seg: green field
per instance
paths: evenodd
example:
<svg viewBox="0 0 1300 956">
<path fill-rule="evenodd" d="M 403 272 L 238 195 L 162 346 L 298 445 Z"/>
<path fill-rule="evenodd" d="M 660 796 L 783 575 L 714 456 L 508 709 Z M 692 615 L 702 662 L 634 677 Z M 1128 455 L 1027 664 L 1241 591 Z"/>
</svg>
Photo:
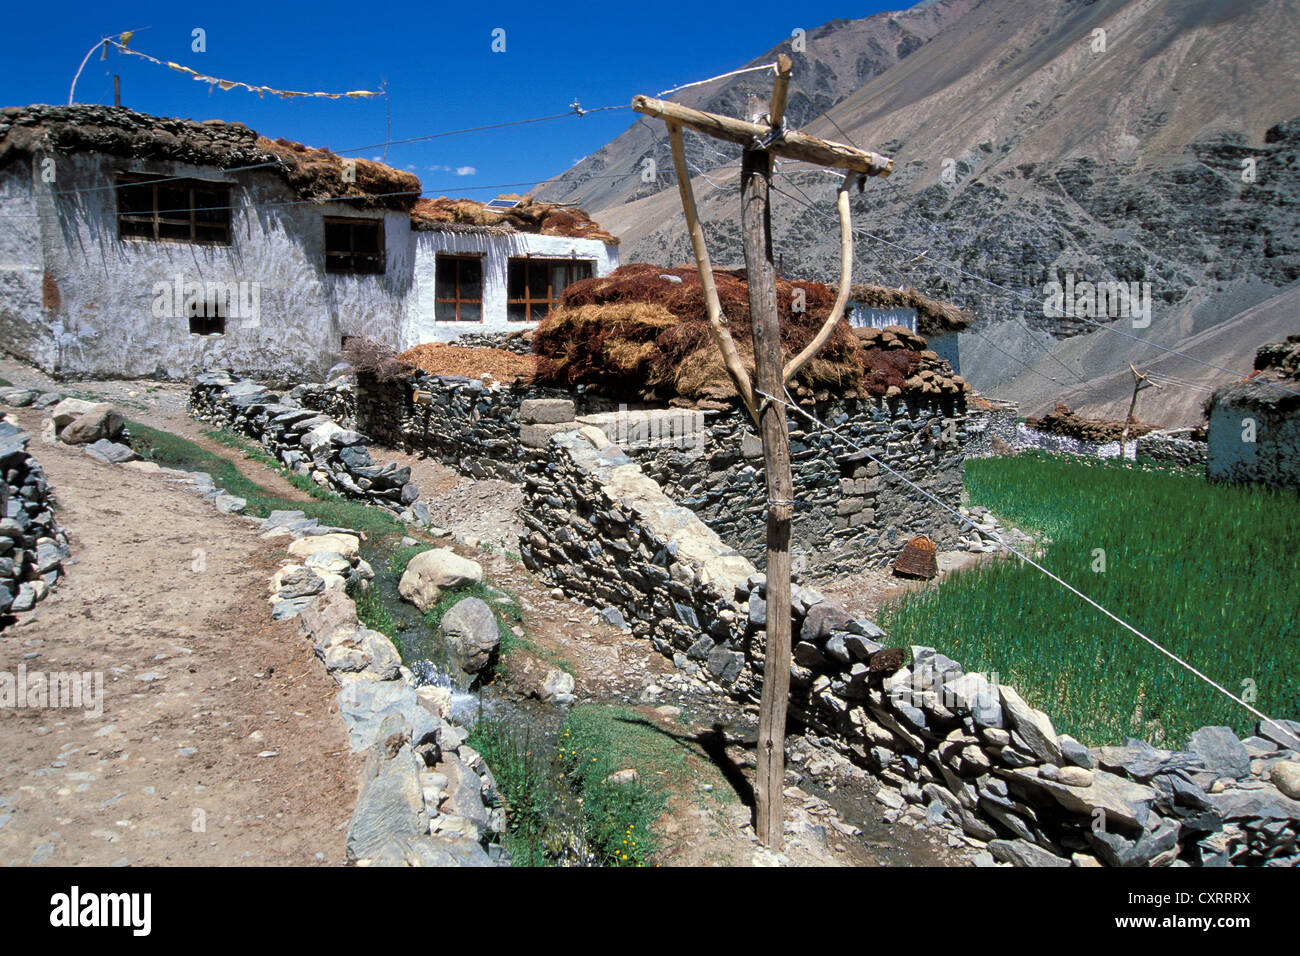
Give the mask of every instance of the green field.
<svg viewBox="0 0 1300 956">
<path fill-rule="evenodd" d="M 1293 492 L 1208 484 L 1202 477 L 1149 466 L 1033 454 L 967 461 L 965 476 L 970 501 L 1025 529 L 1051 539 L 1041 563 L 1123 619 L 1271 717 L 1300 717 L 1300 497 Z M 1012 558 L 951 575 L 939 585 L 915 592 L 882 614 L 896 642 L 935 646 L 969 671 L 992 672 L 1052 717 L 1057 729 L 1095 746 L 1131 736 L 1166 745 L 1181 745 L 1189 732 L 1203 725 L 1228 725 L 1246 734 L 1256 721 L 1252 715 L 1032 567 Z M 1105 571 L 1095 571 L 1097 549 L 1104 550 Z"/>
</svg>

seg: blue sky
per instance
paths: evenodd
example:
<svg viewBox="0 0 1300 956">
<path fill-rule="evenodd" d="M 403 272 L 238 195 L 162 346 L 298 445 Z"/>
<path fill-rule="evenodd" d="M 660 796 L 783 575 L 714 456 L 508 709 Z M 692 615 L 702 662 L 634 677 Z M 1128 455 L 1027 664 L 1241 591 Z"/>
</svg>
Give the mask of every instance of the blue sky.
<svg viewBox="0 0 1300 956">
<path fill-rule="evenodd" d="M 861 17 L 908 4 L 811 0 L 797 5 L 760 2 L 736 7 L 616 1 L 605 6 L 525 3 L 410 4 L 232 2 L 188 8 L 178 3 L 103 4 L 75 1 L 64 5 L 18 4 L 8 9 L 9 42 L 0 76 L 0 105 L 67 102 L 72 79 L 83 56 L 100 37 L 136 28 L 130 47 L 215 77 L 278 88 L 329 92 L 377 88 L 387 82 L 393 139 L 565 112 L 576 97 L 585 108 L 629 103 L 632 97 L 735 69 L 802 28 L 809 31 L 832 19 Z M 386 141 L 385 101 L 262 98 L 245 90 L 218 91 L 177 72 L 114 51 L 105 62 L 96 51 L 77 82 L 76 102 L 112 104 L 112 74 L 121 75 L 123 106 L 161 115 L 242 121 L 260 132 L 342 151 Z M 559 173 L 627 128 L 633 113 L 619 111 L 389 147 L 388 163 L 417 173 L 428 193 L 490 198 L 498 184 L 540 180 Z M 492 32 L 505 29 L 505 53 L 491 52 Z M 206 31 L 206 52 L 192 50 L 195 28 Z M 383 147 L 350 154 L 382 159 Z"/>
</svg>

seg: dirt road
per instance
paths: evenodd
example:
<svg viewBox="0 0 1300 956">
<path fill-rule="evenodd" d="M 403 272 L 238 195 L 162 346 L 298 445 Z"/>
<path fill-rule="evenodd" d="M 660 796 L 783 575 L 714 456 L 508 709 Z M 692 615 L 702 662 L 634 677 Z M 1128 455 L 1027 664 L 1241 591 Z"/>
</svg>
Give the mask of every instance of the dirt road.
<svg viewBox="0 0 1300 956">
<path fill-rule="evenodd" d="M 344 727 L 334 704 L 335 688 L 292 622 L 272 622 L 264 598 L 281 548 L 258 538 L 245 519 L 223 516 L 184 486 L 91 459 L 77 448 L 43 444 L 34 436 L 31 447 L 57 492 L 60 521 L 69 532 L 73 560 L 53 594 L 0 636 L 0 672 L 91 672 L 103 675 L 103 716 L 65 708 L 0 709 L 0 860 L 13 864 L 336 864 L 342 862 L 344 830 L 356 798 L 357 760 L 348 754 Z M 13 416 L 36 437 L 42 414 L 22 409 Z"/>
</svg>

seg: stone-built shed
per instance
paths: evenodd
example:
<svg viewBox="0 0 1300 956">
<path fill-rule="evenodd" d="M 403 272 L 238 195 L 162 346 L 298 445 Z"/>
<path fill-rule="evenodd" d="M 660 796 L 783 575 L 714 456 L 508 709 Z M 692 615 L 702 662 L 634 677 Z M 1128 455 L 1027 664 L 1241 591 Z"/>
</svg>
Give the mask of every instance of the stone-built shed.
<svg viewBox="0 0 1300 956">
<path fill-rule="evenodd" d="M 462 333 L 531 326 L 575 277 L 603 275 L 617 264 L 617 241 L 582 212 L 511 197 L 503 213 L 463 200 L 419 200 L 422 185 L 412 173 L 283 140 L 271 140 L 238 123 L 163 118 L 116 107 L 28 105 L 0 112 L 0 346 L 58 375 L 185 377 L 209 368 L 277 380 L 319 378 L 339 359 L 345 340 L 360 335 L 398 349 Z"/>
<path fill-rule="evenodd" d="M 885 328 L 889 326 L 900 326 L 925 338 L 927 345 L 950 365 L 954 372 L 960 373 L 959 334 L 967 329 L 974 319 L 973 313 L 946 302 L 931 298 L 910 287 L 893 288 L 872 284 L 855 284 L 851 289 L 849 306 L 846 312 L 850 325 L 856 328 Z"/>
<path fill-rule="evenodd" d="M 401 356 L 423 366 L 411 381 L 381 387 L 358 376 L 358 428 L 377 435 L 376 417 L 401 421 L 401 443 L 427 452 L 471 475 L 520 481 L 532 456 L 546 454 L 551 436 L 582 427 L 598 428 L 670 496 L 751 561 L 764 559 L 765 499 L 761 445 L 705 328 L 703 299 L 696 269 L 629 264 L 604 277 L 576 282 L 535 332 L 532 373 L 493 382 L 476 381 L 466 351 L 430 346 Z M 812 574 L 848 570 L 891 561 L 914 534 L 929 534 L 941 548 L 957 546 L 960 531 L 952 514 L 926 498 L 917 487 L 955 509 L 960 505 L 969 387 L 919 336 L 901 327 L 854 329 L 842 322 L 827 349 L 791 387 L 802 406 L 839 432 L 838 436 L 791 414 L 791 449 L 797 502 L 793 550 L 798 567 Z M 793 355 L 817 331 L 835 295 L 820 283 L 779 280 L 784 346 Z M 749 319 L 744 274 L 718 269 L 714 277 L 730 323 L 741 329 Z M 484 349 L 484 368 L 523 370 L 510 356 Z M 536 398 L 550 401 L 541 418 Z M 737 341 L 745 354 L 747 335 Z"/>
<path fill-rule="evenodd" d="M 1256 374 L 1249 380 L 1222 387 L 1215 391 L 1206 405 L 1208 424 L 1207 455 L 1207 479 L 1288 487 L 1300 490 L 1300 334 L 1290 336 L 1283 342 L 1266 345 L 1257 350 L 1255 362 Z"/>
</svg>

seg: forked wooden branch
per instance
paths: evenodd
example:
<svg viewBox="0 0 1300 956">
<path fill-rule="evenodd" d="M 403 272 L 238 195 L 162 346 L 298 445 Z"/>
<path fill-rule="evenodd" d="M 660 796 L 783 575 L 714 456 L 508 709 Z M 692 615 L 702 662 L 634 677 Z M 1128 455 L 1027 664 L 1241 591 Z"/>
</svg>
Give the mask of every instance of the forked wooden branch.
<svg viewBox="0 0 1300 956">
<path fill-rule="evenodd" d="M 709 328 L 713 339 L 723 358 L 724 363 L 742 401 L 753 420 L 758 423 L 757 405 L 752 382 L 724 320 L 703 232 L 694 198 L 690 175 L 685 157 L 681 126 L 670 120 L 667 125 L 681 198 L 704 295 Z"/>
<path fill-rule="evenodd" d="M 783 368 L 782 383 L 787 386 L 794 378 L 826 345 L 843 315 L 850 293 L 853 254 L 849 187 L 858 174 L 850 171 L 845 176 L 838 190 L 837 199 L 841 237 L 841 268 L 837 297 L 830 314 L 814 339 Z"/>
</svg>

